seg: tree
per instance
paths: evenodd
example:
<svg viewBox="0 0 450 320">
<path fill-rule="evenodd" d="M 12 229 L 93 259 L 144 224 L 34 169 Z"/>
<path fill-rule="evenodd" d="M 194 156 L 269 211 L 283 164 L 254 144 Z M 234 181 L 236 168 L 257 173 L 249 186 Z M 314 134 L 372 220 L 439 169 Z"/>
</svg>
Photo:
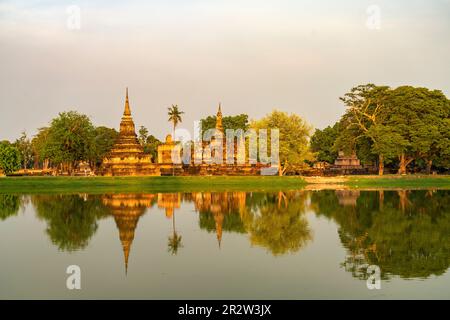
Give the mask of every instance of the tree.
<svg viewBox="0 0 450 320">
<path fill-rule="evenodd" d="M 309 139 L 312 129 L 310 125 L 305 122 L 302 118 L 295 114 L 287 114 L 287 113 L 276 110 L 262 119 L 251 123 L 251 127 L 258 131 L 261 129 L 267 129 L 269 133 L 269 129 L 279 129 L 279 175 L 283 175 L 289 172 L 295 172 L 296 169 L 305 165 L 305 160 L 312 160 L 313 156 L 309 148 Z M 268 149 L 270 152 L 270 140 L 269 143 Z"/>
<path fill-rule="evenodd" d="M 96 167 L 100 166 L 102 162 L 106 155 L 110 152 L 114 145 L 119 135 L 119 133 L 115 129 L 109 128 L 103 126 L 95 127 L 93 134 L 94 136 L 93 143 L 90 149 L 91 152 L 90 157 L 90 162 L 91 166 L 95 169 Z"/>
<path fill-rule="evenodd" d="M 329 126 L 323 129 L 324 130 L 317 129 L 312 136 L 310 141 L 311 151 L 316 152 L 316 159 L 319 161 L 325 161 L 329 163 L 333 163 L 336 159 L 338 154 L 334 147 L 334 145 L 339 133 L 339 123 L 336 123 L 333 127 Z"/>
<path fill-rule="evenodd" d="M 8 144 L 4 143 L 0 143 L 0 169 L 7 175 L 13 173 L 21 168 L 21 158 L 20 151 L 14 146 L 8 143 Z"/>
<path fill-rule="evenodd" d="M 347 111 L 339 121 L 343 129 L 336 140 L 335 147 L 340 148 L 353 148 L 358 150 L 358 157 L 362 153 L 367 159 L 373 154 L 378 156 L 379 174 L 383 174 L 384 164 L 397 158 L 399 165 L 399 174 L 406 174 L 408 165 L 417 160 L 421 160 L 426 163 L 427 171 L 431 171 L 432 162 L 443 163 L 447 162 L 450 143 L 450 133 L 448 129 L 450 114 L 450 106 L 449 101 L 441 91 L 405 86 L 394 89 L 384 86 L 376 86 L 372 84 L 356 86 L 341 99 L 347 107 Z"/>
<path fill-rule="evenodd" d="M 433 161 L 437 160 L 440 154 L 445 154 L 448 146 L 448 142 L 450 138 L 448 130 L 448 119 L 450 119 L 450 102 L 440 90 L 430 90 L 426 88 L 417 88 L 410 86 L 402 86 L 393 90 L 390 96 L 389 103 L 389 118 L 386 120 L 387 124 L 395 128 L 402 137 L 406 143 L 398 146 L 397 151 L 399 162 L 399 174 L 405 174 L 409 164 L 418 159 L 423 159 L 427 164 L 429 172 Z"/>
<path fill-rule="evenodd" d="M 386 107 L 386 101 L 389 96 L 389 92 L 390 88 L 386 86 L 377 86 L 373 84 L 367 84 L 358 86 L 353 88 L 341 98 L 347 108 L 347 110 L 340 122 L 343 129 L 336 142 L 336 148 L 356 149 L 356 145 L 359 139 L 365 139 L 366 144 L 370 144 L 365 150 L 371 150 L 374 142 L 379 146 L 378 150 L 386 150 L 386 146 L 381 147 L 382 141 L 377 139 L 379 137 L 372 134 L 371 127 L 379 124 L 383 124 L 387 116 Z M 384 164 L 386 154 L 378 153 L 379 175 L 384 174 Z"/>
<path fill-rule="evenodd" d="M 143 126 L 141 126 L 138 132 L 139 133 L 138 138 L 140 144 L 144 147 L 146 143 L 148 136 L 148 129 Z"/>
<path fill-rule="evenodd" d="M 241 114 L 233 116 L 227 116 L 223 117 L 222 122 L 224 130 L 231 129 L 236 130 L 241 129 L 245 131 L 249 128 L 248 115 L 244 114 Z M 202 132 L 202 137 L 204 132 L 210 129 L 215 129 L 217 117 L 215 116 L 209 116 L 205 118 L 200 120 Z"/>
<path fill-rule="evenodd" d="M 30 166 L 32 162 L 33 154 L 32 144 L 25 131 L 23 131 L 20 138 L 16 140 L 14 144 L 20 152 L 22 161 L 22 167 L 25 171 Z"/>
<path fill-rule="evenodd" d="M 146 154 L 150 154 L 152 157 L 152 159 L 157 159 L 157 150 L 158 146 L 162 144 L 162 142 L 152 135 L 149 135 L 146 139 L 146 141 L 144 147 L 144 151 Z"/>
<path fill-rule="evenodd" d="M 173 138 L 175 142 L 175 132 L 177 124 L 182 122 L 182 120 L 181 115 L 185 113 L 179 109 L 178 105 L 172 105 L 172 106 L 168 108 L 168 114 L 169 118 L 168 121 L 173 123 Z"/>
<path fill-rule="evenodd" d="M 61 169 L 66 169 L 71 174 L 73 167 L 80 161 L 89 161 L 93 153 L 94 135 L 94 128 L 90 120 L 87 116 L 74 111 L 60 113 L 58 117 L 52 120 L 49 130 L 45 147 L 45 153 L 54 165 L 61 165 Z"/>
<path fill-rule="evenodd" d="M 50 164 L 49 158 L 50 154 L 48 147 L 48 139 L 50 128 L 48 127 L 38 128 L 38 133 L 34 136 L 31 142 L 32 149 L 33 153 L 34 163 L 34 168 L 38 168 L 41 164 L 44 170 L 48 168 Z"/>
</svg>

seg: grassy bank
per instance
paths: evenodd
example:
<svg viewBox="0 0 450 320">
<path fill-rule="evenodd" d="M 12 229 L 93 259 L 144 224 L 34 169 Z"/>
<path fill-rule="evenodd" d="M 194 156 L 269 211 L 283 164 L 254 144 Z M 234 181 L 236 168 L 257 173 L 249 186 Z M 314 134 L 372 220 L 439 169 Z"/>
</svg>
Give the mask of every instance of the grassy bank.
<svg viewBox="0 0 450 320">
<path fill-rule="evenodd" d="M 450 176 L 413 175 L 400 176 L 398 175 L 387 175 L 385 176 L 349 176 L 345 184 L 353 188 L 410 188 L 414 189 L 419 188 L 435 188 L 450 189 Z"/>
<path fill-rule="evenodd" d="M 287 189 L 298 189 L 306 184 L 302 178 L 298 177 L 246 177 L 224 176 L 202 177 L 194 176 L 196 177 L 6 177 L 0 178 L 0 193 L 51 193 L 70 192 L 103 193 L 126 192 L 181 192 L 204 191 L 214 190 L 217 191 L 231 191 L 235 190 L 246 191 L 265 191 Z"/>
<path fill-rule="evenodd" d="M 388 189 L 395 188 L 415 189 L 430 188 L 450 189 L 450 176 L 437 176 L 415 175 L 402 176 L 394 175 L 380 176 L 310 177 L 247 177 L 225 176 L 201 177 L 197 176 L 187 177 L 6 177 L 0 178 L 0 193 L 105 193 L 130 192 L 182 192 L 205 191 L 272 191 L 300 189 L 309 184 L 314 189 L 315 185 L 319 189 L 328 187 L 337 188 L 344 187 L 365 189 L 380 188 Z"/>
</svg>

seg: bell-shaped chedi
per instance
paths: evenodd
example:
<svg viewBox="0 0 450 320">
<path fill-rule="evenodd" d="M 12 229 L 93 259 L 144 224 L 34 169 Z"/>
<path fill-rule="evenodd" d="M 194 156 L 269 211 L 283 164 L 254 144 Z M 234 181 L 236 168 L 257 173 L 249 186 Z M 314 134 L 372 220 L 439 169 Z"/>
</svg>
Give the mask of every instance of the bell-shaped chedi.
<svg viewBox="0 0 450 320">
<path fill-rule="evenodd" d="M 135 126 L 131 113 L 128 95 L 128 87 L 126 93 L 125 106 L 124 111 L 120 125 L 120 131 L 118 139 L 112 149 L 103 161 L 100 171 L 100 175 L 111 176 L 125 176 L 148 175 L 160 175 L 158 166 L 152 162 L 150 155 L 144 153 L 143 147 L 140 144 L 136 135 Z"/>
</svg>

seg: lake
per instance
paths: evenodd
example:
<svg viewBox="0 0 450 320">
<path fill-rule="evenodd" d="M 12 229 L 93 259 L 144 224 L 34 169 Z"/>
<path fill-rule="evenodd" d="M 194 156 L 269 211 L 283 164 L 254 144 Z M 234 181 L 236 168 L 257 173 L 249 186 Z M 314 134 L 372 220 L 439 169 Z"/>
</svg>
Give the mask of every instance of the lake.
<svg viewBox="0 0 450 320">
<path fill-rule="evenodd" d="M 325 190 L 319 191 L 293 190 L 276 192 L 217 192 L 117 194 L 0 194 L 0 299 L 97 299 L 301 299 L 330 298 L 383 299 L 450 298 L 450 190 Z M 72 265 L 79 266 L 81 290 L 69 290 L 66 284 L 68 277 L 67 268 Z M 380 287 L 373 286 L 378 278 Z"/>
</svg>

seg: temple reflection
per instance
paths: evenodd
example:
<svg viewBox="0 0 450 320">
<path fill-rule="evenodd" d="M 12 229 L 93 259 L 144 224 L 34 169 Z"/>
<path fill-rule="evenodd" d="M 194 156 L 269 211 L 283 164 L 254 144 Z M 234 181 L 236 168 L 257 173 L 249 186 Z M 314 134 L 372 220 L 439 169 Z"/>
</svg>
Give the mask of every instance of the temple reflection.
<svg viewBox="0 0 450 320">
<path fill-rule="evenodd" d="M 210 231 L 215 230 L 219 248 L 221 248 L 224 225 L 225 220 L 225 230 L 231 232 L 240 232 L 244 229 L 242 219 L 246 212 L 246 202 L 247 192 L 202 192 L 200 193 L 192 193 L 192 198 L 194 202 L 195 209 L 200 215 L 200 227 Z"/>
<path fill-rule="evenodd" d="M 132 244 L 139 219 L 145 212 L 147 208 L 151 207 L 155 201 L 156 195 L 152 194 L 114 194 L 110 195 L 105 195 L 101 197 L 104 205 L 109 208 L 114 218 L 119 234 L 120 241 L 122 245 L 124 256 L 126 274 L 128 270 L 128 262 Z"/>
<path fill-rule="evenodd" d="M 368 265 L 379 265 L 384 278 L 395 276 L 410 278 L 425 278 L 431 275 L 441 275 L 449 268 L 450 246 L 450 190 L 381 190 L 375 191 L 343 190 L 306 191 L 301 190 L 271 193 L 257 192 L 212 192 L 92 195 L 88 194 L 19 196 L 15 195 L 0 195 L 0 222 L 15 216 L 30 201 L 38 218 L 46 223 L 45 232 L 51 241 L 59 250 L 71 252 L 85 249 L 96 232 L 101 219 L 114 219 L 122 248 L 125 269 L 127 273 L 135 234 L 140 220 L 146 212 L 160 213 L 162 221 L 170 220 L 171 230 L 167 239 L 167 251 L 174 256 L 183 246 L 192 230 L 186 229 L 177 220 L 179 213 L 185 215 L 194 208 L 195 216 L 190 215 L 188 219 L 195 219 L 199 229 L 213 234 L 218 248 L 226 246 L 226 233 L 244 236 L 252 247 L 258 247 L 275 256 L 298 253 L 313 240 L 313 234 L 305 214 L 312 211 L 316 216 L 331 220 L 337 224 L 340 243 L 346 250 L 347 256 L 342 258 L 342 267 L 356 277 L 364 280 L 367 276 L 365 270 Z"/>
</svg>

